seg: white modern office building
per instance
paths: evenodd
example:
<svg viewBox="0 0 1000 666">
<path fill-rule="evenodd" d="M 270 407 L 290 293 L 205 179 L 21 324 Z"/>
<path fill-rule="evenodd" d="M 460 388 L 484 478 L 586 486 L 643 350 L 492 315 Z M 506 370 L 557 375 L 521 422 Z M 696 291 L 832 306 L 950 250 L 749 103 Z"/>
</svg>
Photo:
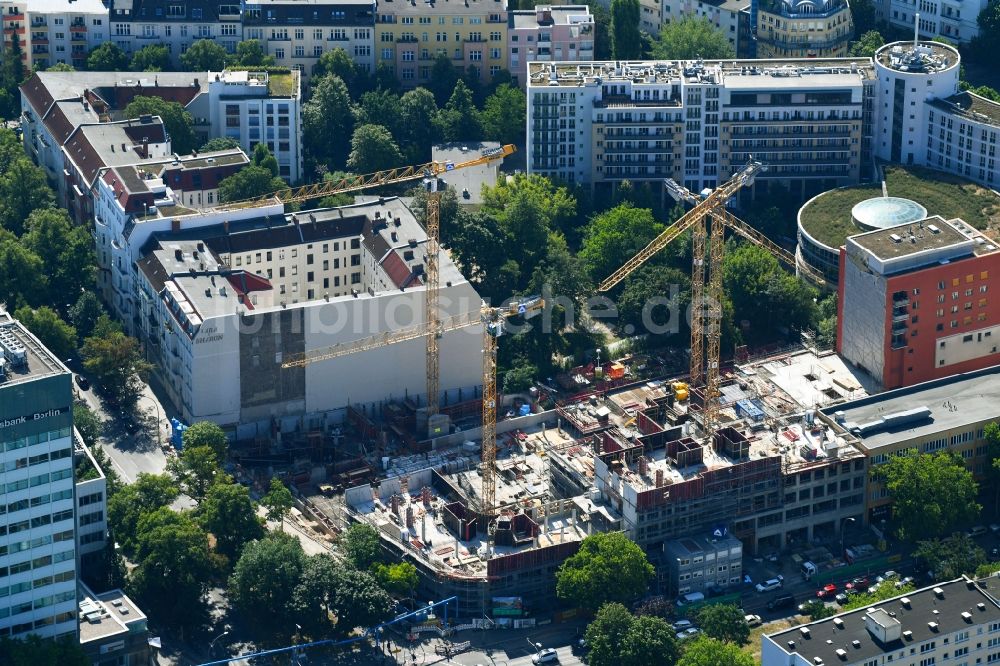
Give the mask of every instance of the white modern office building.
<svg viewBox="0 0 1000 666">
<path fill-rule="evenodd" d="M 0 637 L 21 637 L 33 633 L 44 637 L 77 636 L 77 557 L 73 461 L 72 382 L 70 371 L 16 320 L 0 310 L 0 461 L 2 465 L 0 503 L 4 516 L 0 526 Z"/>
</svg>

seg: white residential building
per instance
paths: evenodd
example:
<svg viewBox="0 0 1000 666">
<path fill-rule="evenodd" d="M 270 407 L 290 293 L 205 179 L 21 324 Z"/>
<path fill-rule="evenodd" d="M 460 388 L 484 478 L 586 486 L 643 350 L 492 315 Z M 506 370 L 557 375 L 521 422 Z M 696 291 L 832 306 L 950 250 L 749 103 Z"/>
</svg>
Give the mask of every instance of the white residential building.
<svg viewBox="0 0 1000 666">
<path fill-rule="evenodd" d="M 919 35 L 928 39 L 943 37 L 953 42 L 968 42 L 979 35 L 978 16 L 989 4 L 988 0 L 947 0 L 940 2 L 901 0 L 883 0 L 875 5 L 881 5 L 881 18 L 892 26 L 913 32 L 915 22 L 919 31 Z"/>
<path fill-rule="evenodd" d="M 107 480 L 103 471 L 97 463 L 90 449 L 84 444 L 79 432 L 74 429 L 74 456 L 76 472 L 76 516 L 78 564 L 82 572 L 92 561 L 99 561 L 107 544 Z"/>
<path fill-rule="evenodd" d="M 508 15 L 508 32 L 509 66 L 512 76 L 522 87 L 526 86 L 527 63 L 535 61 L 545 62 L 586 61 L 594 58 L 595 23 L 587 5 L 538 5 L 534 9 L 511 11 Z"/>
<path fill-rule="evenodd" d="M 72 403 L 72 376 L 68 369 L 16 320 L 0 310 L 0 463 L 3 467 L 1 501 L 4 518 L 0 526 L 0 637 L 22 637 L 33 632 L 43 637 L 77 636 L 77 558 L 74 487 Z"/>
<path fill-rule="evenodd" d="M 87 56 L 92 49 L 107 41 L 109 36 L 109 20 L 108 9 L 101 0 L 0 0 L 0 13 L 2 20 L 4 49 L 10 46 L 15 33 L 19 40 L 26 69 L 43 69 L 59 63 L 67 64 L 79 69 L 85 68 Z"/>
</svg>

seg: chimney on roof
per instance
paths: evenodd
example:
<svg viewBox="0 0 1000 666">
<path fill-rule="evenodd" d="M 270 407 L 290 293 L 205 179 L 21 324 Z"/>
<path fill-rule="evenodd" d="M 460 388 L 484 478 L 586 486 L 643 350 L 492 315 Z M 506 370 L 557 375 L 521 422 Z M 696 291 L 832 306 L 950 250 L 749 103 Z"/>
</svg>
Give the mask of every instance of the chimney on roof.
<svg viewBox="0 0 1000 666">
<path fill-rule="evenodd" d="M 199 80 L 198 78 L 194 78 L 193 81 L 193 87 L 199 87 Z"/>
<path fill-rule="evenodd" d="M 229 221 L 227 220 L 223 222 L 223 228 L 225 233 L 228 234 L 229 232 Z"/>
<path fill-rule="evenodd" d="M 171 220 L 171 233 L 178 233 L 181 228 L 181 221 L 175 218 Z"/>
</svg>

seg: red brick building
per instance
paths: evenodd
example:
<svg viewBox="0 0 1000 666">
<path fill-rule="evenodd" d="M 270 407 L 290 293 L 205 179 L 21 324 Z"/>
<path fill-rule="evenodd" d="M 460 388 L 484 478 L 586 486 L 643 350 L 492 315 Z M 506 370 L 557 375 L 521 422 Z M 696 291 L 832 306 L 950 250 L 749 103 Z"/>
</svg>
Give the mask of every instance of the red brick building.
<svg viewBox="0 0 1000 666">
<path fill-rule="evenodd" d="M 934 217 L 912 224 L 851 236 L 840 250 L 837 351 L 849 362 L 867 371 L 888 390 L 1000 364 L 1000 300 L 996 281 L 1000 274 L 1000 252 L 995 243 L 962 221 Z"/>
</svg>

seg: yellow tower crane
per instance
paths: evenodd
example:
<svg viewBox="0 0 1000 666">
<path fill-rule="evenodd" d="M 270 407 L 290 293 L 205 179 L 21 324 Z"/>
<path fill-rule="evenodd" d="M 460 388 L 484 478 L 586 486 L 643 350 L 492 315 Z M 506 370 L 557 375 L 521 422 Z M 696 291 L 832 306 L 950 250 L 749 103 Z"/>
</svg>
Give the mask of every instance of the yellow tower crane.
<svg viewBox="0 0 1000 666">
<path fill-rule="evenodd" d="M 728 227 L 749 241 L 764 248 L 795 269 L 796 264 L 794 256 L 742 221 L 726 209 L 727 201 L 743 187 L 752 184 L 756 175 L 765 168 L 761 163 L 751 160 L 722 185 L 704 197 L 699 197 L 671 179 L 664 182 L 668 192 L 677 200 L 694 205 L 683 216 L 599 285 L 598 290 L 604 292 L 610 290 L 684 232 L 692 230 L 693 264 L 691 278 L 693 313 L 691 324 L 690 382 L 692 386 L 701 384 L 703 375 L 705 389 L 701 426 L 709 438 L 714 434 L 718 418 L 720 387 L 720 348 L 723 293 L 722 266 L 724 251 L 724 228 Z M 799 267 L 800 274 L 819 284 L 823 284 L 823 277 Z M 706 271 L 708 282 L 706 290 Z"/>
<path fill-rule="evenodd" d="M 428 188 L 428 199 L 426 215 L 427 257 L 424 274 L 425 286 L 425 322 L 427 326 L 426 370 L 427 408 L 428 417 L 439 411 L 440 363 L 439 341 L 442 334 L 439 308 L 440 194 L 437 189 L 437 178 L 444 173 L 487 164 L 511 155 L 516 151 L 516 146 L 508 144 L 484 151 L 475 158 L 462 162 L 434 161 L 419 165 L 400 167 L 363 175 L 349 176 L 336 180 L 293 188 L 287 188 L 262 196 L 224 204 L 218 210 L 231 210 L 270 204 L 275 202 L 290 203 L 416 180 L 424 180 Z"/>
</svg>

